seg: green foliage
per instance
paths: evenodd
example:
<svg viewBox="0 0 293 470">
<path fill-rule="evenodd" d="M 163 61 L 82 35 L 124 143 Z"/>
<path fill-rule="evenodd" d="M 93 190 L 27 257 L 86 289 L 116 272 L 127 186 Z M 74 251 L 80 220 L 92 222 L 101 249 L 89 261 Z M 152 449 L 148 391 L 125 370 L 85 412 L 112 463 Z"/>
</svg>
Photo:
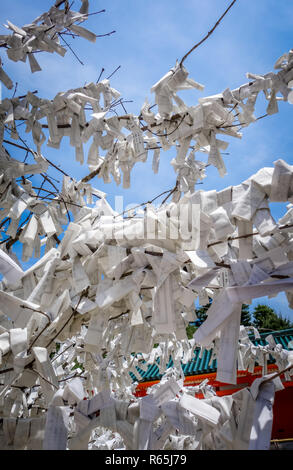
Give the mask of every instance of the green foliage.
<svg viewBox="0 0 293 470">
<path fill-rule="evenodd" d="M 202 306 L 199 308 L 195 310 L 196 315 L 198 320 L 198 322 L 202 323 L 206 320 L 207 316 L 207 312 L 210 307 L 212 303 L 212 299 L 209 299 L 209 303 L 206 305 Z"/>
<path fill-rule="evenodd" d="M 51 352 L 49 356 L 51 360 L 55 355 L 56 354 L 57 354 L 60 349 L 61 345 L 61 343 L 57 343 L 59 342 L 55 343 L 55 350 Z"/>
<path fill-rule="evenodd" d="M 251 315 L 249 309 L 249 305 L 247 304 L 243 304 L 242 306 L 241 315 L 241 319 L 240 321 L 241 325 L 248 326 L 249 326 L 252 324 L 251 321 Z"/>
<path fill-rule="evenodd" d="M 257 329 L 280 330 L 285 329 L 293 327 L 293 324 L 286 318 L 281 315 L 276 313 L 274 309 L 266 305 L 262 304 L 258 304 L 255 308 L 253 314 L 254 319 L 253 324 Z"/>
<path fill-rule="evenodd" d="M 195 310 L 196 315 L 198 319 L 198 325 L 199 325 L 204 322 L 207 317 L 207 312 L 210 307 L 212 303 L 212 299 L 211 298 L 209 304 L 202 306 L 199 308 Z M 251 324 L 251 315 L 249 309 L 249 305 L 245 304 L 242 305 L 241 318 L 241 324 L 245 326 L 250 326 Z"/>
<path fill-rule="evenodd" d="M 83 364 L 78 362 L 76 358 L 74 360 L 74 364 L 72 368 L 71 369 L 71 370 L 75 370 L 75 369 L 79 368 L 83 371 L 84 371 L 84 367 Z"/>
<path fill-rule="evenodd" d="M 195 309 L 196 318 L 195 323 L 196 324 L 189 324 L 186 329 L 186 331 L 188 339 L 192 339 L 194 333 L 200 325 L 204 322 L 207 317 L 207 311 L 211 305 L 213 299 L 209 299 L 209 304 L 199 307 L 201 308 Z"/>
<path fill-rule="evenodd" d="M 186 330 L 187 336 L 189 340 L 192 339 L 194 333 L 197 329 L 198 327 L 194 325 L 190 325 L 190 323 L 186 328 Z"/>
<path fill-rule="evenodd" d="M 289 319 L 284 317 L 280 314 L 276 313 L 274 309 L 266 305 L 258 304 L 254 309 L 253 313 L 251 314 L 249 305 L 243 303 L 241 313 L 241 325 L 248 326 L 252 325 L 261 331 L 262 330 L 267 330 L 276 331 L 293 327 L 293 323 Z M 199 326 L 204 322 L 207 317 L 207 312 L 212 303 L 212 299 L 210 299 L 210 303 L 195 310 L 197 318 L 195 324 L 189 324 L 186 329 L 188 339 L 192 339 L 194 333 Z"/>
</svg>

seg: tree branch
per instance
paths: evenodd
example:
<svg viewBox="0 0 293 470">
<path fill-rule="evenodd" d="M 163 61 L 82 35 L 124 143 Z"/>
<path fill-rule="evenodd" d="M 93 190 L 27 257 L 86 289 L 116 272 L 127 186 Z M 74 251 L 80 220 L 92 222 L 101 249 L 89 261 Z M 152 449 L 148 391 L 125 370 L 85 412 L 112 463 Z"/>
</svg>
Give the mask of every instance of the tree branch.
<svg viewBox="0 0 293 470">
<path fill-rule="evenodd" d="M 238 0 L 233 0 L 232 2 L 222 15 L 218 20 L 214 26 L 207 34 L 204 38 L 190 49 L 183 57 L 180 62 L 180 66 L 181 68 L 183 64 L 187 57 L 197 48 L 211 36 L 211 35 L 219 25 L 223 19 L 232 7 L 236 2 Z"/>
</svg>

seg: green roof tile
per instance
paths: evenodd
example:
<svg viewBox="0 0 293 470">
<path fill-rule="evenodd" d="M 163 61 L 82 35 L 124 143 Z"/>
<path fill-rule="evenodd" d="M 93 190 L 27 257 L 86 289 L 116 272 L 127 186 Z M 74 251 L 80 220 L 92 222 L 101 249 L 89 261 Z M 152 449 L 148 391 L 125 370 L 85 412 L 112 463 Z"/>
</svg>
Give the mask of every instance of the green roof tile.
<svg viewBox="0 0 293 470">
<path fill-rule="evenodd" d="M 182 368 L 185 376 L 197 375 L 216 372 L 217 368 L 217 363 L 216 359 L 213 360 L 210 366 L 209 365 L 213 350 L 204 350 L 202 353 L 202 357 L 200 357 L 200 348 L 196 348 L 192 359 L 187 364 L 182 364 Z M 260 345 L 265 346 L 268 342 L 264 339 L 270 334 L 272 334 L 277 344 L 281 344 L 284 349 L 289 349 L 288 343 L 293 340 L 293 328 L 279 331 L 260 333 L 261 339 L 255 339 L 253 335 L 250 336 L 251 341 L 256 345 Z M 130 374 L 133 380 L 137 380 L 141 382 L 148 381 L 158 380 L 163 376 L 159 372 L 159 366 L 158 368 L 159 359 L 158 358 L 155 364 L 149 364 L 147 370 L 145 371 L 136 366 L 138 373 L 136 377 L 132 372 Z M 171 356 L 166 368 L 172 367 L 173 363 Z M 268 362 L 271 363 L 275 362 L 271 355 Z"/>
</svg>

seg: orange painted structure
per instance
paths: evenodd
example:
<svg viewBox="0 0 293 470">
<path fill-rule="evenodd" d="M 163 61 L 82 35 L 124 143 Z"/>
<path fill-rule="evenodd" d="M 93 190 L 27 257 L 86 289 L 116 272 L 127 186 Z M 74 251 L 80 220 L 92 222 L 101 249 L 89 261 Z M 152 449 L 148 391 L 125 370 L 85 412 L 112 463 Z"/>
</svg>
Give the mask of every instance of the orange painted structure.
<svg viewBox="0 0 293 470">
<path fill-rule="evenodd" d="M 276 391 L 274 406 L 273 410 L 274 414 L 273 426 L 271 439 L 288 439 L 293 438 L 293 381 L 284 381 L 284 377 L 280 376 L 285 389 L 277 392 Z M 262 367 L 256 366 L 253 373 L 249 373 L 246 371 L 238 371 L 237 376 L 237 385 L 226 384 L 216 381 L 216 372 L 205 374 L 198 374 L 185 377 L 184 384 L 186 386 L 195 386 L 199 384 L 205 379 L 209 380 L 208 384 L 213 386 L 218 396 L 230 395 L 242 388 L 250 386 L 255 379 L 262 376 Z M 135 395 L 139 397 L 145 396 L 148 388 L 159 382 L 159 380 L 140 382 L 137 387 Z M 269 364 L 267 373 L 277 372 L 278 370 L 276 364 Z M 194 395 L 201 400 L 203 397 L 202 393 Z"/>
</svg>

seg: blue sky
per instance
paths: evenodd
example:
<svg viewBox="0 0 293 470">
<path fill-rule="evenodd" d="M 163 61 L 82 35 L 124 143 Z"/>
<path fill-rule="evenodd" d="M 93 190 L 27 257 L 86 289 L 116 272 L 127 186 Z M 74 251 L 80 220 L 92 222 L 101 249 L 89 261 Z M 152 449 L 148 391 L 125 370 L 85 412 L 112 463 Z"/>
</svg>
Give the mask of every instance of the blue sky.
<svg viewBox="0 0 293 470">
<path fill-rule="evenodd" d="M 43 71 L 31 75 L 28 64 L 9 62 L 3 52 L 4 68 L 18 85 L 17 94 L 24 94 L 29 90 L 38 90 L 38 95 L 51 99 L 57 92 L 76 87 L 98 79 L 102 67 L 105 68 L 104 79 L 120 65 L 120 69 L 111 79 L 112 86 L 120 91 L 124 98 L 133 102 L 126 105 L 127 111 L 138 114 L 146 96 L 151 101 L 150 87 L 175 64 L 176 59 L 180 60 L 185 53 L 208 32 L 229 4 L 230 0 L 152 0 L 145 2 L 134 0 L 90 0 L 90 12 L 106 9 L 105 13 L 91 16 L 85 26 L 97 34 L 101 34 L 116 30 L 115 34 L 97 39 L 96 44 L 80 39 L 70 40 L 71 45 L 85 65 L 81 65 L 69 50 L 64 59 L 56 54 L 39 54 L 37 58 Z M 222 91 L 228 87 L 232 89 L 247 81 L 246 72 L 262 74 L 271 71 L 277 58 L 292 47 L 293 0 L 238 0 L 227 16 L 209 39 L 186 60 L 185 65 L 193 79 L 205 85 L 205 92 L 191 91 L 180 94 L 190 106 L 197 104 L 198 98 Z M 204 183 L 200 188 L 205 190 L 218 189 L 238 184 L 264 166 L 272 166 L 274 161 L 282 158 L 293 165 L 292 147 L 293 135 L 292 129 L 293 107 L 286 103 L 280 103 L 278 114 L 261 120 L 243 131 L 243 140 L 231 139 L 225 159 L 228 175 L 221 179 L 214 168 L 209 168 Z M 93 184 L 107 193 L 109 202 L 113 204 L 115 195 L 123 195 L 125 204 L 143 202 L 174 186 L 175 174 L 169 163 L 174 153 L 161 154 L 160 173 L 154 176 L 151 169 L 151 153 L 148 164 L 137 164 L 131 175 L 131 188 L 127 191 L 113 184 L 104 185 L 100 179 L 93 180 Z M 10 2 L 1 2 L 0 12 L 1 18 L 0 34 L 5 34 L 6 29 L 2 25 L 8 19 L 19 26 L 28 23 L 52 5 L 53 1 L 14 0 Z M 75 162 L 74 149 L 64 142 L 59 151 L 43 146 L 43 153 L 78 180 L 88 173 L 87 166 Z M 263 300 L 293 321 L 293 311 L 289 309 L 284 293 L 272 299 Z M 274 204 L 272 208 L 274 216 L 278 219 L 284 211 L 284 205 Z M 257 109 L 257 116 L 265 113 L 265 103 L 260 100 Z M 79 10 L 80 0 L 75 0 L 74 8 Z M 12 96 L 11 92 L 2 91 L 3 96 Z M 51 175 L 60 178 L 52 170 Z M 262 298 L 253 303 L 263 302 Z"/>
</svg>

